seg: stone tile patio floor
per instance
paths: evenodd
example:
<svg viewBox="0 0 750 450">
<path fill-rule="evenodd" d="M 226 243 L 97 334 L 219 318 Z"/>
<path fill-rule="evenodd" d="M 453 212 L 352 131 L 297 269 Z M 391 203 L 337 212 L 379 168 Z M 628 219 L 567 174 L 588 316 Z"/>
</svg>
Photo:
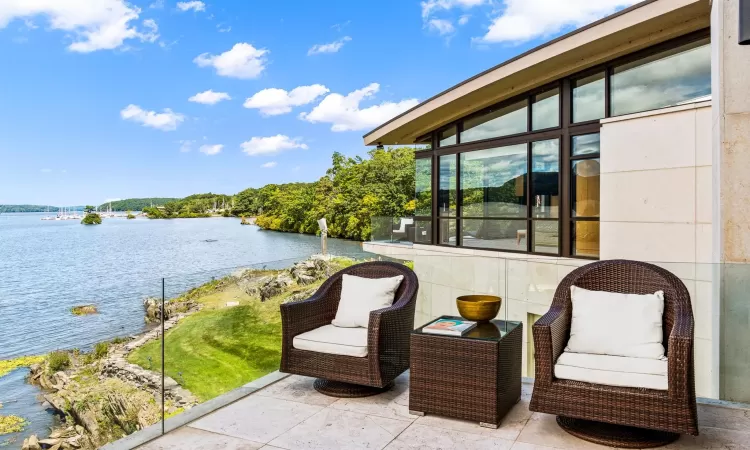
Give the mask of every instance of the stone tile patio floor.
<svg viewBox="0 0 750 450">
<path fill-rule="evenodd" d="M 391 391 L 374 397 L 355 399 L 334 399 L 318 393 L 313 389 L 313 378 L 290 376 L 145 445 L 140 449 L 227 449 L 232 450 L 275 449 L 301 450 L 314 449 L 504 449 L 525 450 L 605 448 L 570 436 L 558 427 L 554 416 L 528 411 L 532 385 L 524 385 L 522 399 L 506 417 L 498 430 L 483 428 L 474 423 L 429 415 L 421 417 L 409 414 L 408 403 L 408 372 L 399 378 Z M 700 437 L 683 436 L 665 449 L 750 449 L 750 410 L 699 404 Z"/>
</svg>

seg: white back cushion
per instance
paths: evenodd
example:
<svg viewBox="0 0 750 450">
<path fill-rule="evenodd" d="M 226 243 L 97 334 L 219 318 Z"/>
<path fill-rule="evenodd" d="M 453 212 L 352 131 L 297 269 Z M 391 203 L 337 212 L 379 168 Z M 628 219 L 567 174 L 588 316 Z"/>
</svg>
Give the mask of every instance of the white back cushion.
<svg viewBox="0 0 750 450">
<path fill-rule="evenodd" d="M 663 291 L 645 295 L 627 294 L 587 290 L 576 286 L 571 286 L 571 298 L 573 307 L 570 339 L 565 352 L 596 354 L 639 358 L 660 359 L 664 358 L 662 319 L 664 308 L 664 295 Z"/>
<path fill-rule="evenodd" d="M 395 294 L 403 279 L 403 275 L 391 278 L 373 279 L 359 277 L 343 274 L 341 297 L 335 319 L 331 322 L 336 327 L 368 327 L 370 312 L 391 306 L 394 300 Z"/>
</svg>

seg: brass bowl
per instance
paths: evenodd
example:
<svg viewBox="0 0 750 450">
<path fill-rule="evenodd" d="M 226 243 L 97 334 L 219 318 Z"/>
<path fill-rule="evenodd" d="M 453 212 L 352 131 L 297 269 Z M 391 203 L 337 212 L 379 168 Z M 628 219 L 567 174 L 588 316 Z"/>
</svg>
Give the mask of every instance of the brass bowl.
<svg viewBox="0 0 750 450">
<path fill-rule="evenodd" d="M 481 322 L 488 322 L 496 317 L 501 307 L 502 302 L 502 298 L 494 296 L 484 295 L 469 295 L 458 297 L 456 300 L 458 310 L 461 316 L 467 320 Z"/>
</svg>

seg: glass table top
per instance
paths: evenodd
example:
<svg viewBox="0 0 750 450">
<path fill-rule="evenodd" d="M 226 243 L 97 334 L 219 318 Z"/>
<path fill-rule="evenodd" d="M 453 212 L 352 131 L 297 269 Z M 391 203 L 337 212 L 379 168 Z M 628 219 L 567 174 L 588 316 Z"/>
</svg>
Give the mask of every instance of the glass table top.
<svg viewBox="0 0 750 450">
<path fill-rule="evenodd" d="M 445 319 L 449 320 L 453 319 L 462 320 L 467 320 L 460 317 L 454 316 L 442 316 L 434 319 L 413 331 L 412 334 L 443 337 L 458 339 L 463 339 L 487 341 L 500 341 L 511 331 L 521 325 L 521 322 L 514 321 L 494 320 L 489 322 L 479 323 L 465 334 L 461 336 L 449 336 L 423 332 L 423 328 L 440 319 Z"/>
</svg>

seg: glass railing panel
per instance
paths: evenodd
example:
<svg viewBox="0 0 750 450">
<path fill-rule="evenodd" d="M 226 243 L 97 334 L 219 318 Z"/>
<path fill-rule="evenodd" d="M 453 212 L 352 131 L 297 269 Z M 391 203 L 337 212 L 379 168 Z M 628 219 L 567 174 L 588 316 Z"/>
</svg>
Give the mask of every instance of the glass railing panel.
<svg viewBox="0 0 750 450">
<path fill-rule="evenodd" d="M 408 244 L 415 242 L 418 227 L 424 232 L 424 224 L 421 224 L 412 217 L 372 217 L 371 222 L 371 242 L 393 243 Z M 424 235 L 420 240 L 425 240 Z"/>
<path fill-rule="evenodd" d="M 280 305 L 285 302 L 305 300 L 313 295 L 323 282 L 334 273 L 361 260 L 363 254 L 312 256 L 249 264 L 245 266 L 195 273 L 165 278 L 166 303 L 164 342 L 154 342 L 141 347 L 132 354 L 131 359 L 135 364 L 162 364 L 162 350 L 164 357 L 165 431 L 182 424 L 182 420 L 171 420 L 211 400 L 213 405 L 228 403 L 247 393 L 241 389 L 254 381 L 279 369 L 281 357 L 281 326 Z M 197 417 L 192 412 L 189 419 L 193 420 Z M 199 414 L 205 414 L 206 409 L 202 407 Z"/>
</svg>

